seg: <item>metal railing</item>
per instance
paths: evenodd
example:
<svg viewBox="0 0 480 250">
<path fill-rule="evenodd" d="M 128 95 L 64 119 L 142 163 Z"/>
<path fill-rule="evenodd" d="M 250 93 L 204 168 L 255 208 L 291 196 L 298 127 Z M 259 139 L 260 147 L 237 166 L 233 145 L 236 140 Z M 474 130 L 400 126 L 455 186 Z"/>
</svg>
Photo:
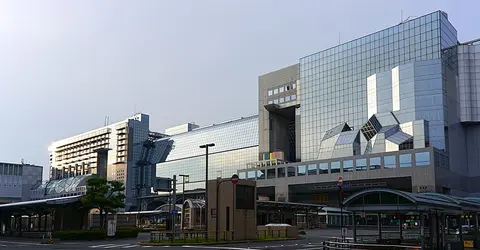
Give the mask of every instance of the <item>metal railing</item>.
<svg viewBox="0 0 480 250">
<path fill-rule="evenodd" d="M 197 242 L 197 243 L 206 241 L 211 242 L 216 242 L 216 231 L 193 231 L 175 232 L 175 238 L 171 231 L 162 231 L 164 232 L 156 231 L 152 231 L 150 234 L 150 242 L 166 242 L 171 241 L 169 242 L 188 243 Z M 234 231 L 219 231 L 218 234 L 218 241 L 229 241 L 234 240 Z"/>
<path fill-rule="evenodd" d="M 358 243 L 346 242 L 342 242 L 342 240 L 333 240 L 331 241 L 326 241 L 322 242 L 323 250 L 342 250 L 346 249 L 365 250 L 418 250 L 423 249 L 419 246 L 396 245 L 384 244 L 374 244 Z"/>
<path fill-rule="evenodd" d="M 257 239 L 262 240 L 275 239 L 279 239 L 288 238 L 288 236 L 287 229 L 267 229 L 265 230 L 257 230 Z"/>
</svg>

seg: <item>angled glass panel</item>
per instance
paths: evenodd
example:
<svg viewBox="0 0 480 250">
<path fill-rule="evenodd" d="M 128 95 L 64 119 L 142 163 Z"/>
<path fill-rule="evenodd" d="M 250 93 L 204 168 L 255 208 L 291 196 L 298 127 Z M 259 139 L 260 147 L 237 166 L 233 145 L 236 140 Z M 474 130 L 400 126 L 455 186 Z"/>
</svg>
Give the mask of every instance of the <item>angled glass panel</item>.
<svg viewBox="0 0 480 250">
<path fill-rule="evenodd" d="M 355 140 L 359 132 L 360 131 L 356 130 L 354 131 L 350 131 L 342 132 L 339 137 L 336 143 L 337 145 L 352 144 Z"/>
<path fill-rule="evenodd" d="M 408 140 L 412 139 L 413 137 L 408 134 L 405 133 L 401 131 L 397 131 L 397 132 L 390 136 L 386 138 L 388 140 L 398 145 L 407 141 Z"/>
</svg>

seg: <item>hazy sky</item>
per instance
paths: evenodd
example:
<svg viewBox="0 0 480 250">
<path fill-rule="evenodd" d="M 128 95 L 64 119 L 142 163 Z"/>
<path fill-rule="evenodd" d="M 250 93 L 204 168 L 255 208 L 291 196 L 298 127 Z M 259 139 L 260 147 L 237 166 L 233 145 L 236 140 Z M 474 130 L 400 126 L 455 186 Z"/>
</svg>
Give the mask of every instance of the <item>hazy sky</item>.
<svg viewBox="0 0 480 250">
<path fill-rule="evenodd" d="M 338 44 L 339 38 L 344 42 L 399 23 L 402 9 L 404 19 L 408 16 L 417 16 L 441 9 L 447 12 L 450 20 L 457 29 L 460 42 L 480 37 L 479 17 L 480 0 L 445 1 L 396 1 L 378 0 L 326 1 L 234 0 L 149 1 L 145 0 L 119 1 L 77 0 L 39 1 L 1 0 L 0 6 L 0 113 L 3 117 L 0 123 L 0 161 L 20 162 L 23 157 L 27 162 L 48 166 L 48 145 L 53 141 L 102 126 L 107 115 L 112 123 L 140 111 L 149 114 L 151 129 L 161 132 L 167 127 L 191 121 L 204 125 L 257 113 L 257 80 L 259 75 L 296 63 L 299 58 Z"/>
</svg>

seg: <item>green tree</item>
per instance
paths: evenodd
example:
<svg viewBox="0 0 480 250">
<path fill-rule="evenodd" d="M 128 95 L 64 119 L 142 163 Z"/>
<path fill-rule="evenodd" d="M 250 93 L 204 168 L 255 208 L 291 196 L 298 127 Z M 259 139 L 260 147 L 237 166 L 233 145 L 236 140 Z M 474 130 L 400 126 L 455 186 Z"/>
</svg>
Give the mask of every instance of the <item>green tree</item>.
<svg viewBox="0 0 480 250">
<path fill-rule="evenodd" d="M 100 228 L 104 228 L 106 223 L 105 216 L 109 213 L 116 213 L 117 209 L 125 207 L 124 201 L 125 197 L 124 192 L 125 188 L 122 182 L 116 181 L 108 181 L 104 178 L 92 178 L 87 181 L 87 190 L 86 194 L 82 199 L 82 209 L 90 210 L 95 208 L 99 209 L 100 215 Z"/>
</svg>

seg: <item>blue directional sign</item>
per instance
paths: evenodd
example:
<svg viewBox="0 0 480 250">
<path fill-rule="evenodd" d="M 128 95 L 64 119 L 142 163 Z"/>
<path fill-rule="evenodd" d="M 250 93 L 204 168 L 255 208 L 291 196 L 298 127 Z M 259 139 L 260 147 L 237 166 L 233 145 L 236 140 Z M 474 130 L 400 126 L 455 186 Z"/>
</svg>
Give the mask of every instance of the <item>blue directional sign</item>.
<svg viewBox="0 0 480 250">
<path fill-rule="evenodd" d="M 174 214 L 178 214 L 178 210 L 172 210 L 172 212 L 170 213 Z"/>
</svg>

